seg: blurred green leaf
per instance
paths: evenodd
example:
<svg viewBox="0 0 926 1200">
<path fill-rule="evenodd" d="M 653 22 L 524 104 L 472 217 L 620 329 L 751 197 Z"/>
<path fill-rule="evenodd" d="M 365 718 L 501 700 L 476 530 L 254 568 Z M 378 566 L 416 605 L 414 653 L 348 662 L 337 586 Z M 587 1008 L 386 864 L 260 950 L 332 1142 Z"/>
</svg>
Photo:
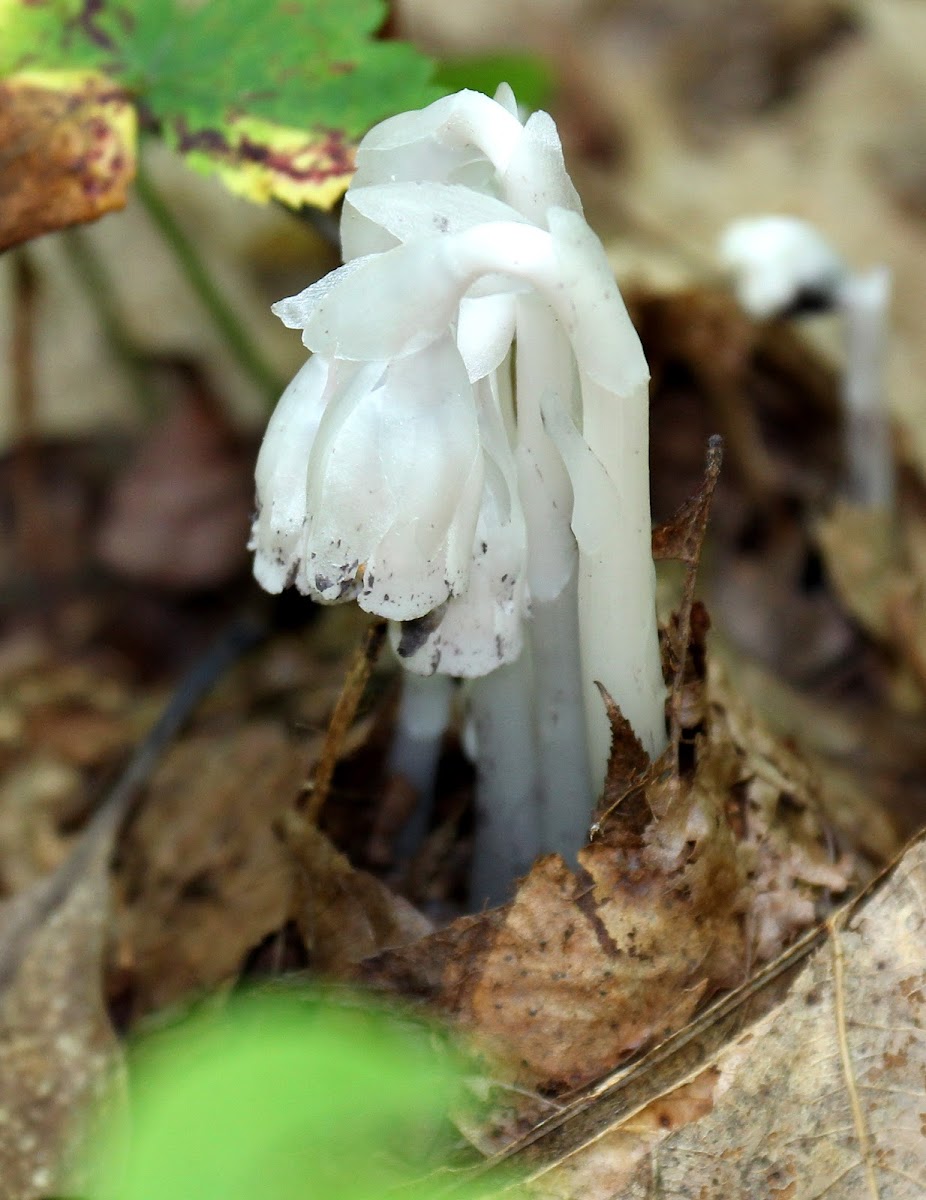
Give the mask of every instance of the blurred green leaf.
<svg viewBox="0 0 926 1200">
<path fill-rule="evenodd" d="M 433 81 L 452 93 L 466 87 L 492 96 L 500 83 L 507 82 L 511 87 L 519 104 L 529 109 L 541 108 L 548 104 L 554 90 L 555 80 L 551 67 L 543 60 L 531 55 L 506 54 L 453 60 L 439 64 Z"/>
<path fill-rule="evenodd" d="M 201 170 L 217 170 L 232 189 L 258 201 L 275 197 L 291 204 L 331 205 L 345 188 L 352 172 L 352 146 L 368 127 L 392 113 L 424 105 L 443 92 L 431 84 L 432 62 L 406 44 L 374 38 L 387 13 L 385 0 L 135 0 L 0 0 L 0 74 L 32 70 L 95 69 L 126 91 L 158 125 L 165 138 Z"/>
<path fill-rule="evenodd" d="M 424 1200 L 430 1189 L 417 1180 L 435 1167 L 434 1144 L 449 1127 L 444 1117 L 461 1084 L 459 1069 L 446 1053 L 438 1053 L 430 1031 L 366 1009 L 333 1005 L 288 994 L 241 997 L 221 1014 L 200 1015 L 137 1049 L 130 1072 L 134 1101 L 127 1138 L 110 1137 L 94 1170 L 98 1200 L 310 1200 L 376 1200 L 396 1188 L 398 1196 Z"/>
</svg>

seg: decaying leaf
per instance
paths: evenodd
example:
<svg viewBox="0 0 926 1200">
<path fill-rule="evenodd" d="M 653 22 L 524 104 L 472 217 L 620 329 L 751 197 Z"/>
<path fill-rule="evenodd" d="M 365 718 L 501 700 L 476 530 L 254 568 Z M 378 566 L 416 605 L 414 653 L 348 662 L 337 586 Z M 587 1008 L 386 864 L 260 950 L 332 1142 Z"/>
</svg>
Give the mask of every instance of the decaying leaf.
<svg viewBox="0 0 926 1200">
<path fill-rule="evenodd" d="M 151 722 L 151 697 L 134 694 L 111 666 L 61 661 L 46 636 L 29 637 L 12 632 L 0 641 L 0 895 L 17 893 L 59 866 L 72 850 L 93 801 L 93 782 L 112 773 Z"/>
<path fill-rule="evenodd" d="M 704 479 L 697 491 L 684 502 L 670 520 L 659 525 L 652 532 L 653 559 L 674 559 L 696 568 L 700 560 L 712 500 L 720 474 L 723 457 L 723 440 L 715 435 L 709 439 Z"/>
<path fill-rule="evenodd" d="M 923 601 L 926 584 L 923 518 L 909 506 L 901 505 L 899 511 L 866 508 L 841 502 L 817 522 L 815 530 L 828 573 L 842 604 L 867 633 L 888 648 L 922 693 L 926 693 L 926 620 Z"/>
<path fill-rule="evenodd" d="M 359 974 L 368 982 L 424 998 L 470 1033 L 515 1084 L 556 1094 L 586 1084 L 617 1063 L 684 1025 L 704 1000 L 747 979 L 757 963 L 770 960 L 829 911 L 832 894 L 844 893 L 866 870 L 851 854 L 835 854 L 813 775 L 797 756 L 766 733 L 762 737 L 741 704 L 726 696 L 719 673 L 711 675 L 700 702 L 689 705 L 700 725 L 683 733 L 683 744 L 693 745 L 695 765 L 680 774 L 661 761 L 636 778 L 626 798 L 601 820 L 596 839 L 579 854 L 579 870 L 572 873 L 556 855 L 540 860 L 520 886 L 512 904 L 455 923 L 410 946 L 387 952 L 363 963 Z"/>
<path fill-rule="evenodd" d="M 124 207 L 135 169 L 136 113 L 125 92 L 94 72 L 60 72 L 18 74 L 0 81 L 0 251 L 55 229 L 93 220 L 110 211 Z"/>
<path fill-rule="evenodd" d="M 315 826 L 302 823 L 290 840 L 295 852 L 296 885 L 294 899 L 294 916 L 308 952 L 312 968 L 325 978 L 343 978 L 350 975 L 355 964 L 384 949 L 410 943 L 433 932 L 433 924 L 407 901 L 393 892 L 373 876 L 352 867 L 349 862 Z"/>
<path fill-rule="evenodd" d="M 505 1164 L 531 1172 L 535 1195 L 602 1200 L 606 1197 L 701 1197 L 705 1200 L 749 1200 L 761 1196 L 799 1200 L 830 1196 L 845 1200 L 919 1200 L 926 1177 L 926 1141 L 923 1136 L 926 1011 L 923 964 L 926 959 L 926 838 L 919 838 L 896 865 L 856 901 L 833 914 L 810 943 L 771 968 L 752 985 L 721 1002 L 698 1023 L 555 1118 Z M 763 993 L 777 991 L 783 970 L 793 969 L 809 948 L 814 950 L 780 1002 L 762 1005 Z"/>
<path fill-rule="evenodd" d="M 232 192 L 254 202 L 265 203 L 274 199 L 295 208 L 310 204 L 323 209 L 331 208 L 345 191 L 354 172 L 355 141 L 337 129 L 318 129 L 311 131 L 278 125 L 255 118 L 232 118 L 220 129 L 192 133 L 182 128 L 176 135 L 176 145 L 191 167 L 204 173 L 217 175 Z"/>
<path fill-rule="evenodd" d="M 687 691 L 685 676 L 689 658 L 695 657 L 693 665 L 698 675 L 703 678 L 703 658 L 704 640 L 709 624 L 704 613 L 703 628 L 697 629 L 692 637 L 695 586 L 714 494 L 720 475 L 723 458 L 723 439 L 718 435 L 712 435 L 708 442 L 706 465 L 703 480 L 698 488 L 669 521 L 654 530 L 652 538 L 654 559 L 675 559 L 685 564 L 685 574 L 679 606 L 663 636 L 664 675 L 671 680 L 668 705 L 672 762 L 678 763 L 681 733 L 685 720 L 684 708 Z"/>
</svg>

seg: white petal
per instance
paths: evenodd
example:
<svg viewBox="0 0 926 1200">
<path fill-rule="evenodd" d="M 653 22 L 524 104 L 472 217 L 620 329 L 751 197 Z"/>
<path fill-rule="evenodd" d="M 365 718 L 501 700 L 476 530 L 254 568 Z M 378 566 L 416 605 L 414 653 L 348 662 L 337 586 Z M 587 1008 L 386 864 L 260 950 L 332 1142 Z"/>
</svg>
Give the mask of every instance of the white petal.
<svg viewBox="0 0 926 1200">
<path fill-rule="evenodd" d="M 619 488 L 579 432 L 557 396 L 552 392 L 546 392 L 540 400 L 545 427 L 565 463 L 572 485 L 574 499 L 571 520 L 571 526 L 580 550 L 588 556 L 599 552 L 603 526 L 609 526 L 625 518 Z"/>
<path fill-rule="evenodd" d="M 508 203 L 534 222 L 545 226 L 548 210 L 554 206 L 582 215 L 581 201 L 566 170 L 560 140 L 554 121 L 546 112 L 536 111 L 528 120 L 502 177 L 503 194 Z"/>
<path fill-rule="evenodd" d="M 306 535 L 305 581 L 310 589 L 329 601 L 356 594 L 361 607 L 396 620 L 419 617 L 447 599 L 453 590 L 465 588 L 468 563 L 458 549 L 460 542 L 470 545 L 481 484 L 478 432 L 471 388 L 457 350 L 448 336 L 414 357 L 361 369 L 337 404 L 330 403 L 332 429 L 320 428 L 309 466 L 309 524 Z"/>
<path fill-rule="evenodd" d="M 365 269 L 365 264 L 378 256 L 372 254 L 363 258 L 355 259 L 332 271 L 296 295 L 282 299 L 271 305 L 271 310 L 288 328 L 303 329 L 312 318 L 318 308 L 332 293 L 336 293 L 352 275 Z"/>
<path fill-rule="evenodd" d="M 275 304 L 274 312 L 290 325 L 304 328 L 303 342 L 311 349 L 338 358 L 371 361 L 397 357 L 421 350 L 449 330 L 461 298 L 480 277 L 491 276 L 491 288 L 517 290 L 532 279 L 539 259 L 548 267 L 552 261 L 552 243 L 550 235 L 530 225 L 513 222 L 489 222 L 456 234 L 422 237 L 385 252 L 354 260 L 299 295 Z"/>
<path fill-rule="evenodd" d="M 518 104 L 514 93 L 510 85 L 506 82 L 501 82 L 493 95 L 493 100 L 504 108 L 516 118 L 519 118 Z"/>
<path fill-rule="evenodd" d="M 285 389 L 269 421 L 257 460 L 255 473 L 258 511 L 253 525 L 250 548 L 255 550 L 254 573 L 261 586 L 269 592 L 278 593 L 293 582 L 301 560 L 301 542 L 306 516 L 307 471 L 311 451 L 326 403 L 325 389 L 329 371 L 328 361 L 317 355 L 310 358 Z"/>
<path fill-rule="evenodd" d="M 512 295 L 503 293 L 477 298 L 463 298 L 460 303 L 457 325 L 457 344 L 467 369 L 470 380 L 474 382 L 487 376 L 498 369 L 510 350 L 515 328 L 515 300 Z"/>
<path fill-rule="evenodd" d="M 349 192 L 342 207 L 340 233 L 342 257 L 345 263 L 357 258 L 386 251 L 399 244 L 399 240 L 384 230 L 380 225 L 364 216 L 347 201 Z"/>
<path fill-rule="evenodd" d="M 380 254 L 354 259 L 302 293 L 273 305 L 273 310 L 289 327 L 303 327 L 303 342 L 311 349 L 330 347 L 330 357 L 360 361 L 384 360 L 421 351 L 448 330 L 459 298 L 459 287 L 455 287 L 445 262 L 444 237 L 422 239 Z"/>
<path fill-rule="evenodd" d="M 438 233 L 455 234 L 478 225 L 494 221 L 526 222 L 526 218 L 503 201 L 461 185 L 430 181 L 417 181 L 350 188 L 345 199 L 345 207 L 350 206 L 402 242 Z"/>
<path fill-rule="evenodd" d="M 477 152 L 489 159 L 498 170 L 504 169 L 521 132 L 521 123 L 502 105 L 479 92 L 463 90 L 440 99 L 423 109 L 394 116 L 376 126 L 364 137 L 357 151 L 357 172 L 363 172 L 362 183 L 419 178 L 439 179 L 448 177 L 436 171 L 437 157 L 430 170 L 422 170 L 420 160 L 414 161 L 408 150 L 427 148 L 438 153 L 443 149 L 445 162 L 453 161 L 446 152 Z M 379 172 L 377 179 L 365 177 Z"/>
<path fill-rule="evenodd" d="M 439 673 L 466 678 L 480 677 L 519 657 L 523 646 L 523 623 L 527 613 L 525 566 L 526 549 L 522 524 L 511 521 L 501 525 L 490 501 L 488 488 L 477 526 L 467 589 L 434 612 L 425 615 L 420 621 L 404 623 L 392 632 L 393 646 L 406 668 L 419 674 Z"/>
<path fill-rule="evenodd" d="M 541 404 L 545 395 L 554 398 L 559 411 L 570 408 L 577 380 L 569 343 L 550 306 L 534 295 L 517 300 L 517 376 L 518 384 L 517 461 L 520 492 L 527 526 L 529 547 L 528 580 L 532 597 L 545 605 L 557 597 L 574 572 L 577 550 L 570 524 L 574 501 L 571 481 L 560 453 L 543 424 Z"/>
<path fill-rule="evenodd" d="M 559 289 L 550 297 L 571 341 L 580 369 L 618 397 L 625 397 L 637 392 L 649 379 L 648 368 L 639 338 L 633 326 L 600 241 L 582 218 L 576 213 L 554 208 L 547 214 L 558 270 Z"/>
<path fill-rule="evenodd" d="M 524 519 L 517 490 L 516 469 L 495 392 L 485 380 L 479 390 L 480 431 L 485 459 L 485 478 L 475 535 L 469 550 L 471 559 L 466 590 L 418 621 L 403 625 L 393 632 L 393 646 L 407 668 L 419 674 L 439 673 L 462 677 L 479 677 L 519 657 L 523 644 L 523 624 L 527 611 L 526 567 L 527 547 Z"/>
</svg>

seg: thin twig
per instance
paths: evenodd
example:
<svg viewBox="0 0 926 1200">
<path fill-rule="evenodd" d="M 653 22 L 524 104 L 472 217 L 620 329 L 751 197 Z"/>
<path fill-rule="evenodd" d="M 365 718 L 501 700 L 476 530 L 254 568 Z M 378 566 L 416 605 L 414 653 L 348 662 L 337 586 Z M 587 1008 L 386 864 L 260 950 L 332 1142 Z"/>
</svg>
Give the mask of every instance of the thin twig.
<svg viewBox="0 0 926 1200">
<path fill-rule="evenodd" d="M 384 641 L 387 625 L 385 620 L 379 619 L 370 623 L 348 669 L 344 683 L 328 725 L 322 750 L 313 768 L 305 789 L 307 801 L 303 814 L 304 820 L 310 825 L 316 824 L 330 792 L 334 771 L 343 751 L 345 740 L 356 715 L 359 704 Z"/>
</svg>

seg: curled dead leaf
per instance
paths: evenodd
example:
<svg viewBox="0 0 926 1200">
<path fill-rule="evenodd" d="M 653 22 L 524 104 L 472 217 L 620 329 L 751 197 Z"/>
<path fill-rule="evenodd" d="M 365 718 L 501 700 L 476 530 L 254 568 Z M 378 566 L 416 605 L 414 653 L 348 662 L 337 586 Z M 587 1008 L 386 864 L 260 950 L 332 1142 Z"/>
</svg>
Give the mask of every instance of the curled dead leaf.
<svg viewBox="0 0 926 1200">
<path fill-rule="evenodd" d="M 468 1032 L 491 1057 L 502 1078 L 549 1095 L 583 1086 L 620 1062 L 685 1025 L 707 998 L 741 983 L 830 911 L 834 894 L 842 894 L 865 875 L 866 865 L 852 855 L 835 851 L 813 772 L 796 754 L 766 731 L 728 689 L 716 669 L 704 676 L 703 638 L 708 622 L 698 618 L 699 639 L 682 672 L 698 725 L 680 731 L 689 764 L 676 769 L 668 758 L 647 766 L 612 705 L 615 747 L 608 795 L 617 799 L 601 816 L 595 841 L 581 851 L 575 873 L 554 855 L 538 861 L 507 906 L 458 921 L 416 943 L 379 954 L 361 964 L 359 974 L 367 983 L 423 998 Z"/>
</svg>

